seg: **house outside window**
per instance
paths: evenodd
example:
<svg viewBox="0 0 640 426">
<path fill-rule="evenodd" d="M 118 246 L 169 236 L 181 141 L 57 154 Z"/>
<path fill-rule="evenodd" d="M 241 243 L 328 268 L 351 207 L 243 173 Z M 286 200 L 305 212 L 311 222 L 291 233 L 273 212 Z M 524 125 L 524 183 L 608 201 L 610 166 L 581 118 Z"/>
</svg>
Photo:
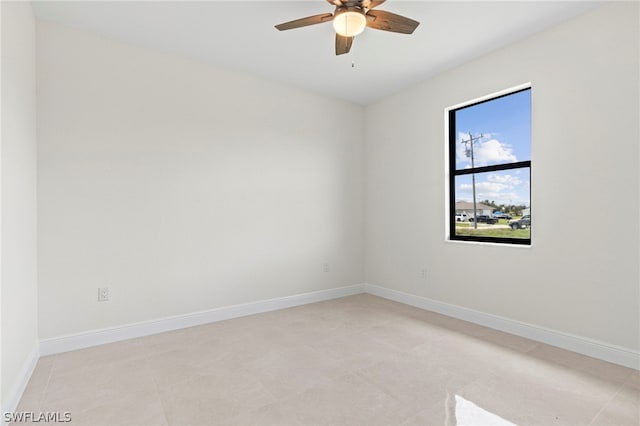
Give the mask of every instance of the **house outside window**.
<svg viewBox="0 0 640 426">
<path fill-rule="evenodd" d="M 446 109 L 448 124 L 448 152 L 449 196 L 448 236 L 451 240 L 531 245 L 531 199 L 530 195 L 531 169 L 531 88 L 529 84 Z"/>
</svg>

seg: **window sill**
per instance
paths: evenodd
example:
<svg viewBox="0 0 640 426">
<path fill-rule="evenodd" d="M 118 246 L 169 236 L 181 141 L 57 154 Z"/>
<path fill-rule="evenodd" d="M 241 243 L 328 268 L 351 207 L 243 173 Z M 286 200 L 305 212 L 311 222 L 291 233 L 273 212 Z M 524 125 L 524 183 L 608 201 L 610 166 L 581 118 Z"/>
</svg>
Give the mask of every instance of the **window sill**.
<svg viewBox="0 0 640 426">
<path fill-rule="evenodd" d="M 532 244 L 514 244 L 494 242 L 477 241 L 461 240 L 452 240 L 447 236 L 445 239 L 445 243 L 472 245 L 492 246 L 509 247 L 524 249 L 532 248 Z"/>
</svg>

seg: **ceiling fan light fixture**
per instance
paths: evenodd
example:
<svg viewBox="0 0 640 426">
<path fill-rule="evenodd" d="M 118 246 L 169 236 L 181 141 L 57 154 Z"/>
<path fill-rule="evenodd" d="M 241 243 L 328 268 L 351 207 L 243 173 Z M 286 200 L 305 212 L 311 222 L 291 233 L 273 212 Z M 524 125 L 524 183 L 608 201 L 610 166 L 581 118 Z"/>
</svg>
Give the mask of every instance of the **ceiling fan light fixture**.
<svg viewBox="0 0 640 426">
<path fill-rule="evenodd" d="M 346 10 L 335 14 L 333 21 L 333 25 L 336 32 L 340 35 L 346 37 L 352 37 L 362 33 L 366 25 L 366 20 L 365 16 L 362 12 L 353 10 Z"/>
</svg>

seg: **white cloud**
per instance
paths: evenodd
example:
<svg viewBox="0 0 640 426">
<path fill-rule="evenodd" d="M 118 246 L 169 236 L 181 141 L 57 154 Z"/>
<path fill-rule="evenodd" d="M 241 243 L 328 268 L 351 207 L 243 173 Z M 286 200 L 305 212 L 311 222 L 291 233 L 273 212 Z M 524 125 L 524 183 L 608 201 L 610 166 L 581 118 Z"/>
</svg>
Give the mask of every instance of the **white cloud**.
<svg viewBox="0 0 640 426">
<path fill-rule="evenodd" d="M 474 162 L 476 167 L 485 166 L 489 164 L 507 163 L 519 161 L 514 154 L 511 146 L 494 138 L 488 140 L 484 140 L 492 135 L 489 134 L 474 143 L 473 147 L 474 153 Z M 457 157 L 458 163 L 463 163 L 465 168 L 469 167 L 471 163 L 471 158 L 467 156 L 467 148 L 471 146 L 462 142 L 469 139 L 469 134 L 460 133 L 458 138 Z"/>
<path fill-rule="evenodd" d="M 513 153 L 511 147 L 502 143 L 495 139 L 492 139 L 488 141 L 479 143 L 475 148 L 475 152 L 476 166 L 482 166 L 490 163 L 494 164 L 497 163 L 514 162 L 518 160 Z"/>
<path fill-rule="evenodd" d="M 479 197 L 486 198 L 484 194 L 501 194 L 506 190 L 510 189 L 511 186 L 493 182 L 476 182 L 476 192 Z M 472 191 L 472 184 L 463 184 L 459 187 L 462 191 L 467 192 Z"/>
<path fill-rule="evenodd" d="M 499 175 L 495 174 L 490 174 L 487 178 L 488 181 L 504 185 L 509 187 L 513 187 L 522 184 L 522 180 L 517 176 L 503 174 Z M 519 174 L 519 169 L 515 171 Z"/>
<path fill-rule="evenodd" d="M 529 182 L 522 179 L 514 174 L 506 174 L 502 173 L 491 173 L 485 176 L 480 175 L 476 175 L 476 195 L 477 199 L 487 199 L 495 201 L 500 204 L 528 204 L 528 188 Z M 458 190 L 459 193 L 472 194 L 473 188 L 471 183 L 460 183 Z M 519 172 L 514 169 L 514 173 Z"/>
</svg>

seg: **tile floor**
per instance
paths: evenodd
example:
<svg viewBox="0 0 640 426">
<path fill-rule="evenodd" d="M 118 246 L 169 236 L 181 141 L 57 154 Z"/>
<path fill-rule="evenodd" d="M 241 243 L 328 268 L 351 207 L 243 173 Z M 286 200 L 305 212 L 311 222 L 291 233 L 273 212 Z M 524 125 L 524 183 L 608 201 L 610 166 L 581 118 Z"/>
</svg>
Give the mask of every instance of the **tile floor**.
<svg viewBox="0 0 640 426">
<path fill-rule="evenodd" d="M 360 295 L 267 313 L 41 358 L 17 411 L 70 413 L 73 425 L 482 425 L 640 425 L 640 372 L 369 295 Z"/>
</svg>

